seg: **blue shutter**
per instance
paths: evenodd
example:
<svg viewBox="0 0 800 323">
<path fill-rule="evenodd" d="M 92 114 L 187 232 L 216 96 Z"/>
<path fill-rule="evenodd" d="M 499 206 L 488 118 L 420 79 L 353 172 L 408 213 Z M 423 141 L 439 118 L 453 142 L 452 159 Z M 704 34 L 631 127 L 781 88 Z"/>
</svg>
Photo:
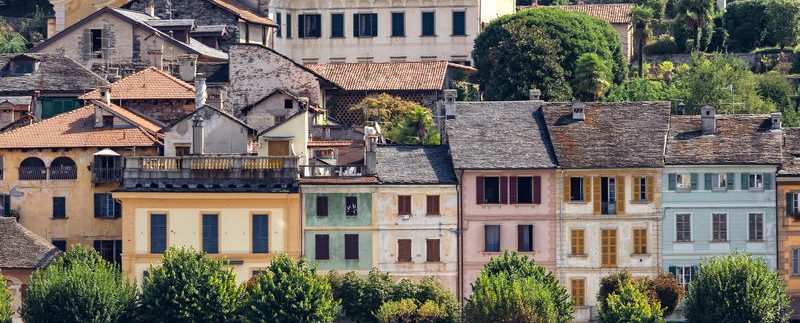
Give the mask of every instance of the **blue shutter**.
<svg viewBox="0 0 800 323">
<path fill-rule="evenodd" d="M 712 190 L 712 174 L 710 173 L 705 173 L 704 176 L 704 190 Z"/>
<path fill-rule="evenodd" d="M 103 206 L 102 208 L 103 203 L 102 202 L 103 194 L 101 193 L 95 193 L 94 196 L 94 217 L 100 217 L 104 214 L 102 214 Z"/>
<path fill-rule="evenodd" d="M 668 174 L 668 190 L 673 191 L 677 190 L 676 189 L 676 174 L 672 173 Z"/>
<path fill-rule="evenodd" d="M 773 174 L 771 173 L 763 173 L 763 186 L 764 190 L 772 190 Z"/>
<path fill-rule="evenodd" d="M 377 13 L 373 13 L 370 15 L 371 19 L 371 36 L 376 37 L 378 34 L 378 15 Z"/>
<path fill-rule="evenodd" d="M 219 244 L 218 237 L 219 230 L 218 225 L 218 214 L 202 214 L 202 250 L 207 253 L 214 254 L 219 253 L 218 246 Z"/>
<path fill-rule="evenodd" d="M 331 17 L 331 37 L 344 37 L 344 15 L 340 13 L 336 14 L 332 14 Z"/>
<path fill-rule="evenodd" d="M 353 14 L 353 36 L 355 37 L 359 37 L 361 36 L 359 32 L 360 23 L 359 20 L 359 14 Z"/>
<path fill-rule="evenodd" d="M 404 23 L 404 13 L 402 12 L 395 12 L 391 14 L 392 20 L 391 18 L 392 24 L 392 36 L 398 37 L 399 36 L 405 36 Z"/>
<path fill-rule="evenodd" d="M 465 12 L 462 11 L 452 12 L 452 24 L 453 22 L 452 31 L 452 35 L 465 35 Z"/>
<path fill-rule="evenodd" d="M 286 38 L 292 38 L 292 15 L 287 13 L 286 16 Z"/>
<path fill-rule="evenodd" d="M 165 214 L 150 214 L 151 221 L 150 226 L 150 252 L 155 254 L 156 253 L 162 253 L 166 250 L 167 238 L 167 219 Z"/>
<path fill-rule="evenodd" d="M 2 195 L 2 200 L 3 210 L 2 215 L 5 216 L 11 216 L 10 197 L 10 195 Z"/>
<path fill-rule="evenodd" d="M 305 19 L 305 15 L 301 15 L 303 14 L 299 15 L 298 16 L 298 38 L 305 38 L 306 36 L 305 31 L 305 27 L 304 23 Z"/>
<path fill-rule="evenodd" d="M 786 208 L 787 216 L 792 216 L 794 213 L 794 208 L 793 210 L 794 204 L 794 193 L 788 192 L 790 193 L 786 193 Z"/>
<path fill-rule="evenodd" d="M 276 33 L 276 35 L 278 38 L 282 37 L 282 26 L 281 28 L 282 20 L 282 15 L 279 11 L 277 14 L 276 12 L 276 24 L 278 25 Z"/>
<path fill-rule="evenodd" d="M 65 218 L 66 216 L 65 205 L 65 197 L 53 197 L 53 212 L 52 217 L 55 218 Z"/>
<path fill-rule="evenodd" d="M 114 212 L 113 216 L 114 218 L 118 218 L 122 216 L 122 207 L 120 202 L 115 200 L 113 200 L 114 206 Z"/>
<path fill-rule="evenodd" d="M 698 189 L 699 174 L 695 173 L 691 173 L 690 176 L 691 186 L 691 190 L 698 190 L 699 188 Z"/>
<path fill-rule="evenodd" d="M 733 190 L 735 186 L 734 185 L 735 173 L 727 173 L 727 177 L 726 188 L 728 190 Z"/>
<path fill-rule="evenodd" d="M 268 215 L 264 214 L 253 214 L 252 217 L 253 224 L 252 233 L 253 253 L 269 253 L 268 239 L 268 233 L 269 229 L 268 220 Z"/>
</svg>

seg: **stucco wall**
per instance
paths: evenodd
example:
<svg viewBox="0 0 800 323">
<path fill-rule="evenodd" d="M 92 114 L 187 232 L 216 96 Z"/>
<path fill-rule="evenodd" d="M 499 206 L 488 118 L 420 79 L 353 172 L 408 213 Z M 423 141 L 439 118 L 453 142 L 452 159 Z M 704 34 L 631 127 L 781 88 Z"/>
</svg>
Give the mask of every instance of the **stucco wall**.
<svg viewBox="0 0 800 323">
<path fill-rule="evenodd" d="M 293 146 L 295 154 L 300 157 L 300 163 L 304 165 L 308 164 L 308 155 L 307 151 L 308 145 L 308 128 L 308 112 L 305 112 L 262 134 L 258 137 L 259 145 L 258 155 L 263 156 L 267 156 L 269 151 L 269 140 L 279 138 L 289 138 L 290 144 Z"/>
<path fill-rule="evenodd" d="M 22 301 L 22 292 L 26 287 L 34 270 L 30 269 L 20 269 L 0 268 L 0 273 L 6 282 L 6 286 L 12 297 L 11 306 L 12 311 L 14 311 L 12 317 L 20 317 L 16 311 L 21 307 Z"/>
<path fill-rule="evenodd" d="M 796 248 L 800 248 L 800 218 L 787 216 L 786 207 L 786 194 L 790 192 L 800 192 L 800 178 L 794 177 L 779 177 L 777 189 L 777 215 L 776 213 L 778 244 L 777 261 L 778 271 L 781 276 L 787 283 L 787 294 L 795 296 L 800 295 L 800 277 L 792 275 L 792 249 Z"/>
<path fill-rule="evenodd" d="M 248 133 L 249 131 L 245 126 L 218 112 L 212 109 L 204 108 L 196 113 L 203 117 L 204 153 L 209 154 L 244 154 L 250 152 L 252 136 Z M 175 145 L 192 145 L 193 127 L 193 117 L 188 117 L 173 125 L 170 129 L 164 130 L 164 156 L 175 156 Z"/>
<path fill-rule="evenodd" d="M 621 44 L 622 53 L 626 59 L 626 61 L 630 61 L 632 59 L 634 51 L 633 49 L 634 43 L 632 31 L 632 28 L 630 24 L 624 23 L 626 24 L 614 24 L 612 25 L 614 29 L 617 33 L 619 37 Z"/>
<path fill-rule="evenodd" d="M 275 94 L 253 106 L 248 112 L 244 118 L 248 125 L 258 130 L 263 130 L 278 124 L 281 117 L 286 118 L 293 115 L 299 111 L 300 106 L 298 102 L 293 100 L 290 96 L 282 93 L 275 93 Z M 292 108 L 290 109 L 285 108 L 285 100 L 292 100 Z"/>
</svg>

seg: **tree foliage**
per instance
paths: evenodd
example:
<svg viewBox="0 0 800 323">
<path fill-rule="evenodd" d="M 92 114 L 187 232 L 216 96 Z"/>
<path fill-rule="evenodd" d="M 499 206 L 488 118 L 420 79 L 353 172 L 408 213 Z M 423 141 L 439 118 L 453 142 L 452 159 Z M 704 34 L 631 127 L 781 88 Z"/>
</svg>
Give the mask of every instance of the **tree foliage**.
<svg viewBox="0 0 800 323">
<path fill-rule="evenodd" d="M 651 25 L 654 18 L 654 9 L 640 5 L 636 5 L 631 11 L 631 22 L 633 26 L 633 35 L 637 42 L 636 44 L 639 54 L 637 58 L 638 64 L 638 76 L 643 78 L 644 52 L 644 47 L 653 35 Z"/>
<path fill-rule="evenodd" d="M 651 308 L 658 308 L 664 316 L 670 315 L 680 303 L 684 293 L 683 286 L 678 283 L 673 275 L 661 272 L 655 279 L 648 278 L 634 279 L 628 271 L 621 271 L 608 276 L 601 279 L 599 292 L 597 297 L 599 305 L 601 311 L 608 309 L 609 300 L 611 295 L 620 294 L 623 288 L 626 284 L 632 284 L 642 291 L 652 304 Z"/>
<path fill-rule="evenodd" d="M 231 269 L 226 269 L 222 260 L 209 259 L 202 253 L 195 252 L 193 249 L 173 248 L 167 250 L 163 256 L 161 265 L 151 268 L 143 281 L 140 308 L 141 319 L 151 322 L 222 322 L 231 320 L 235 318 L 243 299 L 243 288 L 237 286 L 235 276 Z"/>
<path fill-rule="evenodd" d="M 694 39 L 695 51 L 699 52 L 703 47 L 702 37 L 703 29 L 707 26 L 711 25 L 714 15 L 714 0 L 678 0 L 676 8 L 677 15 L 676 18 L 676 22 L 684 25 L 689 29 L 694 31 Z"/>
<path fill-rule="evenodd" d="M 490 260 L 481 271 L 478 279 L 472 285 L 473 293 L 467 301 L 465 312 L 468 322 L 483 322 L 487 321 L 506 322 L 571 322 L 573 318 L 571 298 L 565 288 L 561 286 L 554 275 L 528 258 L 515 252 L 506 251 L 503 255 Z"/>
<path fill-rule="evenodd" d="M 674 86 L 668 85 L 662 81 L 639 78 L 634 78 L 626 81 L 620 85 L 613 86 L 608 93 L 605 99 L 607 101 L 665 101 L 680 97 L 679 91 Z"/>
<path fill-rule="evenodd" d="M 767 26 L 772 41 L 782 49 L 786 47 L 796 45 L 800 35 L 800 2 L 793 0 L 770 0 L 766 2 Z"/>
<path fill-rule="evenodd" d="M 399 301 L 390 301 L 382 305 L 375 314 L 379 322 L 384 323 L 426 323 L 451 322 L 448 318 L 448 310 L 436 302 L 428 300 L 421 304 L 417 301 L 413 299 L 402 299 Z"/>
<path fill-rule="evenodd" d="M 390 128 L 391 130 L 386 133 L 387 137 L 399 143 L 406 144 L 439 144 L 440 136 L 438 132 L 435 128 L 435 124 L 431 110 L 420 106 L 415 108 L 404 115 L 401 120 Z"/>
<path fill-rule="evenodd" d="M 618 83 L 623 81 L 627 74 L 627 68 L 618 36 L 611 25 L 607 22 L 581 13 L 569 12 L 553 7 L 540 7 L 525 10 L 493 20 L 476 39 L 473 54 L 478 71 L 477 75 L 487 100 L 510 100 L 527 98 L 529 89 L 533 86 L 542 90 L 543 99 L 551 101 L 568 100 L 573 92 L 566 80 L 572 79 L 578 66 L 579 57 L 586 53 L 595 53 L 611 71 L 611 81 Z"/>
<path fill-rule="evenodd" d="M 770 271 L 766 263 L 747 254 L 734 254 L 716 258 L 709 261 L 701 262 L 698 275 L 691 282 L 683 313 L 690 322 L 787 322 L 789 313 L 789 300 L 785 292 L 785 282 L 774 272 Z"/>
<path fill-rule="evenodd" d="M 100 255 L 91 248 L 80 245 L 73 245 L 62 259 L 57 260 L 44 270 L 35 271 L 28 285 L 20 312 L 25 322 L 126 322 L 132 319 L 136 305 L 137 290 L 122 274 L 119 269 L 107 262 L 79 261 L 78 257 L 85 255 L 90 259 L 97 259 Z"/>
<path fill-rule="evenodd" d="M 764 46 L 767 35 L 767 30 L 768 18 L 766 12 L 766 2 L 763 0 L 737 0 L 727 5 L 724 15 L 724 27 L 727 31 L 729 35 L 729 50 L 736 52 L 748 52 L 760 46 Z"/>
<path fill-rule="evenodd" d="M 610 69 L 604 65 L 604 63 L 599 56 L 593 53 L 587 53 L 580 56 L 573 79 L 573 86 L 577 98 L 586 101 L 594 101 L 598 98 L 602 97 L 608 90 L 612 83 L 610 80 Z"/>
<path fill-rule="evenodd" d="M 658 299 L 663 311 L 663 315 L 666 316 L 671 315 L 681 302 L 685 293 L 684 287 L 678 283 L 675 277 L 669 273 L 661 272 L 656 278 L 647 280 L 649 295 L 654 296 Z"/>
<path fill-rule="evenodd" d="M 6 281 L 4 277 L 0 274 L 0 323 L 12 323 L 11 319 L 13 312 L 11 304 L 13 300 L 13 298 L 8 289 Z"/>
<path fill-rule="evenodd" d="M 648 298 L 646 288 L 642 283 L 636 283 L 631 281 L 627 281 L 621 284 L 619 292 L 608 295 L 606 306 L 599 311 L 599 321 L 602 323 L 657 323 L 664 322 L 663 313 L 658 302 L 654 302 Z"/>
<path fill-rule="evenodd" d="M 404 116 L 422 105 L 416 102 L 403 100 L 402 98 L 385 93 L 378 94 L 380 95 L 366 97 L 356 105 L 352 106 L 348 109 L 349 113 L 363 114 L 362 125 L 373 125 L 376 121 L 383 127 L 385 131 L 391 130 L 391 126 L 400 122 Z"/>
</svg>

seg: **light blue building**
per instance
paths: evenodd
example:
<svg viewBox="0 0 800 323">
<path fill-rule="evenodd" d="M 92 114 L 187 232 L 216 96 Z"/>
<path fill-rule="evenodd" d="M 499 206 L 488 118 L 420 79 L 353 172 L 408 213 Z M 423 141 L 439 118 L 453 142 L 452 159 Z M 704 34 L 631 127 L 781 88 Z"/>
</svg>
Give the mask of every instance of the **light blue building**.
<svg viewBox="0 0 800 323">
<path fill-rule="evenodd" d="M 662 182 L 664 215 L 662 235 L 662 268 L 674 274 L 680 283 L 688 285 L 696 273 L 701 259 L 728 254 L 733 251 L 743 251 L 762 258 L 772 269 L 776 269 L 777 238 L 776 231 L 776 190 L 775 175 L 781 159 L 781 137 L 780 114 L 766 115 L 740 115 L 716 116 L 713 106 L 701 107 L 701 116 L 671 116 L 665 155 L 665 165 Z"/>
</svg>

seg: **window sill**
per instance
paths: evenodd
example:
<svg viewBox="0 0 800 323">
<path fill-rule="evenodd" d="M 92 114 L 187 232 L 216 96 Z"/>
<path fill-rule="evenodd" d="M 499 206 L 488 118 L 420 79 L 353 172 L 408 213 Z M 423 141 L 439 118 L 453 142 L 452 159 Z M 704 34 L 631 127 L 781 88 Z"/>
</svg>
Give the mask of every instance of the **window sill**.
<svg viewBox="0 0 800 323">
<path fill-rule="evenodd" d="M 345 262 L 357 262 L 360 260 L 358 259 L 345 259 Z"/>
<path fill-rule="evenodd" d="M 762 188 L 751 188 L 747 190 L 749 191 L 747 192 L 763 192 L 766 190 Z"/>
<path fill-rule="evenodd" d="M 482 254 L 487 255 L 493 255 L 500 254 L 503 252 L 501 251 L 482 251 Z"/>
<path fill-rule="evenodd" d="M 414 264 L 413 261 L 402 261 L 398 260 L 397 262 L 396 260 L 396 264 Z"/>
<path fill-rule="evenodd" d="M 443 215 L 441 214 L 425 214 L 426 217 L 440 217 Z"/>
<path fill-rule="evenodd" d="M 420 37 L 425 38 L 430 38 L 437 37 L 437 35 L 420 35 Z"/>
<path fill-rule="evenodd" d="M 630 204 L 634 204 L 643 205 L 652 203 L 651 201 L 647 200 L 632 200 L 634 201 L 629 201 Z"/>
<path fill-rule="evenodd" d="M 355 36 L 355 38 L 374 38 L 378 36 L 370 36 L 372 35 L 368 36 L 364 35 L 365 36 Z"/>
<path fill-rule="evenodd" d="M 319 36 L 305 36 L 301 37 L 298 37 L 298 39 L 318 39 L 322 37 Z"/>
<path fill-rule="evenodd" d="M 346 37 L 342 36 L 331 36 L 330 39 L 343 39 Z"/>
<path fill-rule="evenodd" d="M 728 191 L 727 188 L 713 188 L 712 187 L 711 192 L 719 192 L 723 193 Z"/>
<path fill-rule="evenodd" d="M 674 191 L 674 192 L 679 193 L 688 193 L 692 192 L 692 189 L 686 188 L 676 188 Z"/>
<path fill-rule="evenodd" d="M 713 243 L 717 243 L 719 244 L 724 243 L 728 243 L 731 241 L 725 240 L 711 240 L 708 242 Z"/>
<path fill-rule="evenodd" d="M 390 38 L 404 38 L 407 36 L 405 35 L 391 35 Z"/>
<path fill-rule="evenodd" d="M 115 220 L 121 218 L 121 216 L 117 217 L 106 217 L 100 216 L 98 217 L 94 217 L 95 219 L 102 220 Z"/>
<path fill-rule="evenodd" d="M 633 253 L 629 255 L 632 257 L 649 257 L 653 254 L 647 253 Z"/>
<path fill-rule="evenodd" d="M 315 261 L 320 262 L 328 262 L 331 260 L 329 259 L 314 259 Z"/>
<path fill-rule="evenodd" d="M 586 204 L 590 203 L 590 201 L 582 200 L 578 201 L 572 201 L 566 202 L 569 204 Z"/>
<path fill-rule="evenodd" d="M 53 216 L 49 217 L 52 219 L 50 220 L 66 220 L 70 218 L 71 217 L 51 217 Z"/>
<path fill-rule="evenodd" d="M 469 35 L 465 34 L 452 34 L 449 36 L 454 37 L 466 37 Z"/>
<path fill-rule="evenodd" d="M 683 241 L 679 241 L 675 240 L 674 242 L 673 240 L 673 243 L 680 244 L 687 244 L 694 243 L 694 241 L 693 240 Z"/>
<path fill-rule="evenodd" d="M 568 257 L 581 258 L 587 258 L 588 256 L 588 254 L 569 254 Z"/>
<path fill-rule="evenodd" d="M 763 243 L 766 241 L 762 239 L 763 240 L 748 240 L 745 242 L 750 243 Z"/>
</svg>

